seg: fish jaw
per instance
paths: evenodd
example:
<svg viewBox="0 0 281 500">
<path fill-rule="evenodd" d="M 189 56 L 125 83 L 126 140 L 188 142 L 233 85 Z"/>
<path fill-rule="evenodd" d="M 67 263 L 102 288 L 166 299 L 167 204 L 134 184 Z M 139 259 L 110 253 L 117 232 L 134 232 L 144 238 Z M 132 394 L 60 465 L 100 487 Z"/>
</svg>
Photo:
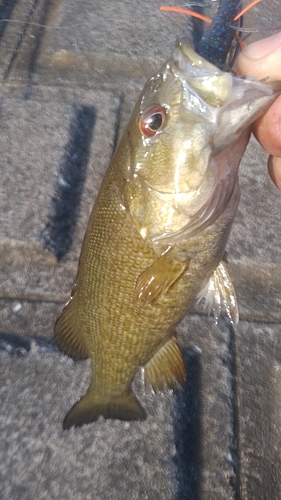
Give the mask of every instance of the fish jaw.
<svg viewBox="0 0 281 500">
<path fill-rule="evenodd" d="M 182 81 L 184 104 L 186 111 L 201 116 L 207 129 L 207 122 L 214 123 L 214 130 L 205 130 L 206 138 L 211 133 L 211 140 L 216 152 L 220 152 L 224 148 L 235 142 L 248 126 L 264 113 L 281 92 L 281 82 L 269 83 L 258 81 L 251 77 L 247 78 L 224 72 L 195 53 L 190 44 L 189 40 L 185 38 L 180 38 L 177 43 L 173 56 L 174 65 L 170 65 L 175 75 Z"/>
<path fill-rule="evenodd" d="M 133 115 L 130 135 L 131 159 L 127 174 L 127 204 L 134 222 L 141 236 L 155 246 L 164 244 L 171 245 L 182 242 L 206 228 L 223 213 L 229 201 L 237 180 L 239 164 L 249 139 L 251 123 L 267 109 L 280 92 L 280 84 L 268 84 L 250 79 L 241 78 L 223 72 L 196 54 L 185 39 L 180 39 L 172 57 L 157 75 L 151 78 L 146 86 Z M 165 122 L 158 132 L 151 138 L 141 134 L 138 125 L 147 110 L 154 106 L 162 107 L 165 111 Z"/>
</svg>

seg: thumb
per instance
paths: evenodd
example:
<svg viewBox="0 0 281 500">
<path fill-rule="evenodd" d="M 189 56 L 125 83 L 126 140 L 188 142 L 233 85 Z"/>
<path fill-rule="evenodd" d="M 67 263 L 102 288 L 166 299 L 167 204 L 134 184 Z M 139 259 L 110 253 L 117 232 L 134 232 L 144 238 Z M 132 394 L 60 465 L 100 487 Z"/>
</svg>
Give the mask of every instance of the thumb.
<svg viewBox="0 0 281 500">
<path fill-rule="evenodd" d="M 265 80 L 266 82 L 281 81 L 281 33 L 268 38 L 254 43 L 245 48 L 239 55 L 238 59 L 237 72 L 244 76 L 248 75 L 253 76 L 258 80 Z M 271 155 L 269 159 L 268 166 L 269 173 L 276 186 L 281 190 L 281 95 L 263 116 L 257 120 L 253 126 L 253 131 L 256 137 L 263 147 Z"/>
<path fill-rule="evenodd" d="M 280 33 L 271 37 L 254 43 L 245 48 L 239 55 L 237 69 L 239 74 L 244 75 L 249 75 L 253 76 L 258 80 L 263 79 L 268 82 L 273 81 L 281 81 L 281 33 Z"/>
</svg>

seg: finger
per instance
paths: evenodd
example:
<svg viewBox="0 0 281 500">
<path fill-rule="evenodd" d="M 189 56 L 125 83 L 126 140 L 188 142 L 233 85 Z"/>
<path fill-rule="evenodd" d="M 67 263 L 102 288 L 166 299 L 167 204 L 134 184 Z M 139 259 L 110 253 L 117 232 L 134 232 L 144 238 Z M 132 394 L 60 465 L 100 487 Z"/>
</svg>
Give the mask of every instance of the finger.
<svg viewBox="0 0 281 500">
<path fill-rule="evenodd" d="M 268 162 L 268 168 L 269 174 L 275 185 L 281 190 L 281 157 L 276 157 L 270 156 Z"/>
<path fill-rule="evenodd" d="M 265 114 L 254 123 L 253 128 L 253 132 L 257 139 L 265 150 L 270 154 L 274 156 L 281 157 L 281 95 L 273 104 Z"/>
<path fill-rule="evenodd" d="M 254 76 L 257 80 L 274 81 L 281 81 L 281 67 L 280 63 L 281 57 L 281 33 L 278 34 L 263 40 L 254 43 L 248 46 L 239 54 L 237 70 L 240 75 L 249 75 Z"/>
<path fill-rule="evenodd" d="M 280 63 L 281 57 L 281 33 L 252 44 L 245 48 L 240 54 L 238 60 L 238 72 L 243 75 L 249 75 L 254 76 L 257 80 L 274 81 L 281 81 L 281 67 Z M 265 114 L 261 118 L 257 120 L 253 127 L 253 131 L 256 137 L 263 147 L 274 157 L 281 157 L 281 98 L 278 98 Z"/>
</svg>

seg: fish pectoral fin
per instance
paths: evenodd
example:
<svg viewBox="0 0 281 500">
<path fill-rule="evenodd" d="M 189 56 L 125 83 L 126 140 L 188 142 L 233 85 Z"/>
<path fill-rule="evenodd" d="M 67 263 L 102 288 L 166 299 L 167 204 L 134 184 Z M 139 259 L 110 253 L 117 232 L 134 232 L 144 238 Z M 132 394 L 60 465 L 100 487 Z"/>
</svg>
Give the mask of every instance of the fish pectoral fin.
<svg viewBox="0 0 281 500">
<path fill-rule="evenodd" d="M 174 335 L 164 344 L 148 362 L 144 367 L 145 378 L 148 379 L 154 391 L 158 390 L 162 390 L 165 385 L 172 389 L 174 386 L 176 380 L 183 388 L 186 377 L 186 371 L 181 352 L 179 348 L 176 336 Z"/>
<path fill-rule="evenodd" d="M 221 314 L 226 314 L 232 323 L 235 325 L 239 322 L 239 315 L 236 295 L 235 290 L 227 269 L 225 262 L 221 261 L 211 276 L 207 284 L 198 295 L 198 303 L 204 298 L 205 300 L 205 306 L 208 310 L 209 315 L 213 309 L 216 320 Z"/>
<path fill-rule="evenodd" d="M 136 397 L 132 392 L 128 394 L 112 397 L 101 396 L 92 391 L 90 387 L 86 394 L 75 404 L 66 416 L 63 423 L 63 429 L 68 429 L 73 426 L 78 427 L 96 421 L 101 415 L 106 419 L 118 419 L 123 421 L 142 420 L 146 420 L 146 414 L 144 410 L 141 406 Z"/>
<path fill-rule="evenodd" d="M 90 355 L 83 339 L 82 335 L 78 335 L 79 332 L 77 322 L 77 318 L 78 314 L 77 309 L 77 303 L 75 295 L 73 296 L 65 307 L 56 322 L 54 331 L 55 333 L 55 340 L 62 353 L 69 356 L 75 360 L 88 359 Z"/>
<path fill-rule="evenodd" d="M 188 263 L 186 262 L 180 262 L 174 259 L 172 249 L 165 252 L 147 268 L 142 272 L 138 278 L 135 289 L 133 299 L 135 304 L 141 303 L 142 305 L 146 305 L 150 303 L 159 295 L 164 295 L 171 286 L 182 274 L 187 267 Z"/>
</svg>

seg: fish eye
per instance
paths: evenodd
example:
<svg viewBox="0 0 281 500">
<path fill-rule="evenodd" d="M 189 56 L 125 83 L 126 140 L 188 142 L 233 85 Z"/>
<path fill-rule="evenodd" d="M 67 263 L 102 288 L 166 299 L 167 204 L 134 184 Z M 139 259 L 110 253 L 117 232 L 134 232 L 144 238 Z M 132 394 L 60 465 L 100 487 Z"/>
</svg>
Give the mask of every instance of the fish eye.
<svg viewBox="0 0 281 500">
<path fill-rule="evenodd" d="M 156 133 L 162 129 L 166 122 L 167 117 L 166 110 L 164 107 L 158 105 L 154 105 L 145 110 L 140 117 L 139 122 L 139 127 L 141 134 L 147 137 L 153 137 Z"/>
</svg>

